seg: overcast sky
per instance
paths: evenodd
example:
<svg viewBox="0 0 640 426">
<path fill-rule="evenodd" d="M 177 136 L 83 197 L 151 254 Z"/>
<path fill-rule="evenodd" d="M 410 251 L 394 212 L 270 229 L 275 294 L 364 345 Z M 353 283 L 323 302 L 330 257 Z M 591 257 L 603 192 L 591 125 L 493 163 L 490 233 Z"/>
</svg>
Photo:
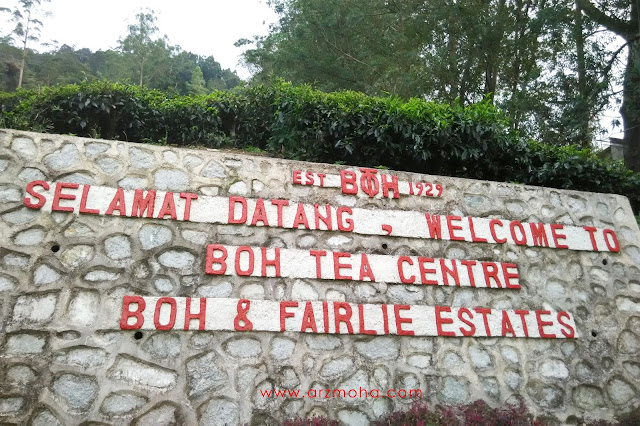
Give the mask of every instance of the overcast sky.
<svg viewBox="0 0 640 426">
<path fill-rule="evenodd" d="M 65 44 L 81 48 L 85 47 L 95 51 L 115 48 L 119 38 L 127 34 L 127 25 L 134 22 L 135 14 L 146 7 L 155 11 L 160 35 L 167 35 L 171 44 L 180 46 L 185 50 L 204 56 L 212 55 L 223 67 L 236 70 L 241 77 L 248 78 L 249 72 L 238 63 L 243 49 L 233 46 L 238 39 L 267 34 L 269 25 L 276 21 L 276 15 L 267 5 L 265 0 L 108 0 L 104 1 L 92 0 L 51 0 L 51 3 L 44 3 L 44 7 L 52 12 L 52 16 L 43 20 L 44 25 L 41 36 L 41 41 L 57 40 L 59 46 Z M 11 30 L 8 13 L 2 17 L 0 34 L 5 35 Z M 17 2 L 13 0 L 0 1 L 0 6 L 13 7 Z"/>
</svg>

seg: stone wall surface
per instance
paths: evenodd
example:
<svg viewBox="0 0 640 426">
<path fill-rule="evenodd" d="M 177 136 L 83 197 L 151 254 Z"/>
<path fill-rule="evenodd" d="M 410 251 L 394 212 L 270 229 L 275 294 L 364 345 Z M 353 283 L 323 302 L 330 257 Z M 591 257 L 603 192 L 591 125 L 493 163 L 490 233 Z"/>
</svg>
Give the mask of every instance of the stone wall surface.
<svg viewBox="0 0 640 426">
<path fill-rule="evenodd" d="M 259 390 L 282 389 L 419 389 L 428 403 L 457 404 L 482 399 L 495 406 L 522 401 L 534 414 L 549 416 L 562 423 L 576 417 L 609 419 L 640 406 L 640 233 L 626 198 L 619 196 L 394 172 L 400 180 L 425 180 L 443 185 L 442 197 L 402 197 L 394 199 L 343 194 L 339 188 L 292 185 L 292 172 L 299 169 L 338 175 L 343 166 L 297 162 L 211 150 L 197 150 L 2 130 L 0 143 L 0 423 L 37 425 L 102 424 L 168 425 L 173 424 L 260 424 L 295 416 L 325 415 L 351 425 L 364 425 L 390 411 L 407 408 L 410 398 L 263 398 Z M 24 207 L 25 187 L 35 180 L 194 193 L 206 196 L 276 199 L 383 210 L 388 209 L 614 229 L 620 244 L 620 252 L 560 250 L 539 247 L 355 234 L 349 232 L 278 228 L 44 211 Z M 120 330 L 119 317 L 125 295 L 367 303 L 567 311 L 573 315 L 578 335 L 575 339 L 385 336 L 242 331 Z M 205 275 L 205 245 L 214 243 L 235 246 L 260 246 L 307 250 L 513 262 L 519 268 L 521 289 L 515 290 L 349 281 Z"/>
</svg>

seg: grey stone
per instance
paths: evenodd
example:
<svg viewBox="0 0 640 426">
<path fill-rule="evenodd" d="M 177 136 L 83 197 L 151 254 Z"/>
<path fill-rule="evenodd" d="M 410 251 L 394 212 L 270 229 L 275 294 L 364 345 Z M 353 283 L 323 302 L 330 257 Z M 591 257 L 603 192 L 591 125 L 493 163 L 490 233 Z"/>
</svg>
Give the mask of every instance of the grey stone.
<svg viewBox="0 0 640 426">
<path fill-rule="evenodd" d="M 338 389 L 345 390 L 346 394 L 346 397 L 340 397 L 345 403 L 352 404 L 362 403 L 367 400 L 367 396 L 360 392 L 361 389 L 369 390 L 371 387 L 369 382 L 369 378 L 366 372 L 362 370 L 357 370 L 352 376 L 341 382 L 336 386 Z"/>
<path fill-rule="evenodd" d="M 152 152 L 145 150 L 133 147 L 129 149 L 129 155 L 130 165 L 135 169 L 147 169 L 152 168 L 155 164 L 155 156 Z"/>
<path fill-rule="evenodd" d="M 118 392 L 112 392 L 104 399 L 100 408 L 100 412 L 110 417 L 122 417 L 132 415 L 139 408 L 148 402 L 148 398 L 128 391 L 122 391 Z"/>
<path fill-rule="evenodd" d="M 37 180 L 47 180 L 46 176 L 40 169 L 29 167 L 25 167 L 18 175 L 18 180 L 25 182 L 31 182 Z"/>
<path fill-rule="evenodd" d="M 354 370 L 355 366 L 353 360 L 347 356 L 342 357 L 327 361 L 320 369 L 320 376 L 326 379 L 332 380 L 343 376 L 349 373 Z"/>
<path fill-rule="evenodd" d="M 617 347 L 619 352 L 625 354 L 638 354 L 640 351 L 640 339 L 634 334 L 627 330 L 623 330 L 620 334 L 618 338 Z"/>
<path fill-rule="evenodd" d="M 449 372 L 462 366 L 463 364 L 462 358 L 454 352 L 446 352 L 442 359 L 442 364 Z"/>
<path fill-rule="evenodd" d="M 3 258 L 3 262 L 5 266 L 10 267 L 14 267 L 22 269 L 26 269 L 29 264 L 30 256 L 15 252 L 11 252 L 6 254 Z M 0 291 L 2 291 L 2 279 L 0 275 Z"/>
<path fill-rule="evenodd" d="M 203 160 L 199 157 L 198 157 L 194 155 L 188 154 L 184 156 L 183 162 L 184 166 L 189 169 L 192 169 L 202 164 Z"/>
<path fill-rule="evenodd" d="M 84 290 L 79 290 L 73 294 L 68 307 L 67 316 L 70 324 L 77 326 L 90 326 L 94 321 L 100 306 L 100 297 L 98 291 Z"/>
<path fill-rule="evenodd" d="M 623 405 L 627 403 L 637 396 L 636 390 L 633 385 L 629 383 L 621 377 L 613 377 L 607 384 L 607 390 L 610 400 L 616 405 Z"/>
<path fill-rule="evenodd" d="M 474 367 L 478 369 L 484 369 L 489 368 L 493 366 L 493 362 L 491 357 L 489 353 L 482 347 L 478 345 L 474 345 L 469 347 L 469 357 Z"/>
<path fill-rule="evenodd" d="M 261 369 L 249 366 L 237 371 L 236 386 L 236 390 L 240 393 L 248 394 L 252 391 L 255 383 L 255 379 L 258 375 L 262 373 Z"/>
<path fill-rule="evenodd" d="M 7 339 L 5 347 L 5 353 L 8 355 L 36 355 L 42 353 L 47 343 L 47 338 L 41 335 L 26 333 L 17 333 L 13 335 L 10 335 Z"/>
<path fill-rule="evenodd" d="M 59 178 L 61 181 L 80 184 L 81 185 L 88 184 L 93 186 L 96 182 L 93 175 L 87 173 L 79 172 L 68 174 Z"/>
<path fill-rule="evenodd" d="M 130 238 L 125 235 L 116 235 L 106 239 L 104 242 L 104 248 L 107 256 L 114 260 L 119 260 L 131 258 L 132 252 Z"/>
<path fill-rule="evenodd" d="M 179 159 L 177 154 L 175 152 L 171 151 L 164 151 L 163 153 L 163 157 L 165 161 L 171 164 L 173 164 L 177 163 L 178 159 Z"/>
<path fill-rule="evenodd" d="M 624 361 L 623 366 L 627 373 L 636 379 L 640 379 L 640 363 L 630 362 L 625 362 Z"/>
<path fill-rule="evenodd" d="M 38 151 L 36 145 L 32 139 L 25 137 L 15 137 L 11 144 L 11 149 L 20 157 L 25 160 L 31 161 L 37 158 Z"/>
<path fill-rule="evenodd" d="M 512 364 L 519 364 L 519 355 L 517 350 L 512 347 L 508 346 L 503 346 L 500 350 L 502 356 L 504 360 Z"/>
<path fill-rule="evenodd" d="M 545 377 L 549 378 L 560 379 L 564 379 L 568 377 L 569 373 L 567 368 L 564 362 L 558 359 L 549 359 L 544 361 L 543 361 L 539 369 L 540 374 Z"/>
<path fill-rule="evenodd" d="M 179 336 L 173 333 L 159 332 L 161 333 L 156 333 L 149 337 L 142 346 L 144 350 L 153 356 L 154 358 L 162 360 L 173 359 L 179 359 L 181 352 L 181 341 Z"/>
<path fill-rule="evenodd" d="M 299 386 L 300 382 L 298 377 L 293 368 L 284 368 L 280 373 L 280 387 L 287 389 L 293 389 Z"/>
<path fill-rule="evenodd" d="M 602 393 L 600 389 L 594 386 L 586 385 L 581 385 L 574 388 L 573 393 L 573 401 L 576 406 L 581 409 L 590 411 L 602 407 L 604 404 L 604 399 Z"/>
<path fill-rule="evenodd" d="M 626 312 L 640 312 L 640 300 L 621 296 L 616 298 L 616 303 L 618 310 Z"/>
<path fill-rule="evenodd" d="M 241 338 L 237 339 L 233 339 L 228 341 L 224 344 L 226 352 L 235 357 L 242 358 L 247 358 L 259 356 L 262 352 L 261 345 L 259 341 L 255 339 L 251 338 Z"/>
<path fill-rule="evenodd" d="M 229 193 L 235 195 L 247 195 L 248 193 L 248 188 L 245 182 L 241 181 L 240 181 L 233 183 L 229 188 Z"/>
<path fill-rule="evenodd" d="M 191 230 L 183 230 L 182 233 L 183 238 L 197 245 L 203 245 L 206 243 L 207 239 L 207 234 L 204 232 L 197 231 Z"/>
<path fill-rule="evenodd" d="M 17 280 L 12 277 L 11 277 L 4 275 L 0 275 L 0 292 L 10 291 L 14 290 L 17 285 Z"/>
<path fill-rule="evenodd" d="M 482 386 L 485 393 L 490 397 L 494 399 L 499 399 L 500 394 L 499 383 L 495 377 L 486 377 L 481 379 Z"/>
<path fill-rule="evenodd" d="M 42 264 L 37 267 L 34 273 L 34 284 L 38 286 L 46 285 L 51 284 L 59 280 L 61 276 L 58 272 L 46 264 Z"/>
<path fill-rule="evenodd" d="M 133 177 L 129 176 L 122 179 L 118 182 L 118 187 L 126 189 L 137 189 L 146 188 L 148 185 L 147 179 L 140 177 Z"/>
<path fill-rule="evenodd" d="M 134 420 L 133 425 L 138 426 L 176 426 L 178 423 L 176 413 L 179 409 L 170 403 L 159 403 L 144 414 Z"/>
<path fill-rule="evenodd" d="M 53 358 L 56 363 L 65 365 L 78 366 L 83 368 L 96 367 L 104 365 L 107 359 L 107 353 L 104 349 L 86 346 L 77 346 L 75 347 L 67 348 L 54 353 Z"/>
<path fill-rule="evenodd" d="M 173 289 L 173 283 L 169 277 L 163 276 L 159 276 L 161 277 L 156 277 L 154 280 L 154 286 L 156 290 L 162 293 L 167 293 L 172 291 Z"/>
<path fill-rule="evenodd" d="M 284 361 L 290 358 L 292 355 L 296 345 L 296 342 L 293 340 L 285 338 L 275 337 L 271 342 L 271 355 L 275 360 L 280 361 Z"/>
<path fill-rule="evenodd" d="M 33 416 L 31 420 L 30 426 L 63 426 L 63 424 L 52 412 L 47 409 L 43 409 L 45 410 L 40 411 Z"/>
<path fill-rule="evenodd" d="M 359 411 L 343 409 L 338 412 L 338 419 L 347 426 L 368 426 L 370 423 L 370 421 L 366 414 Z"/>
<path fill-rule="evenodd" d="M 407 357 L 407 363 L 412 366 L 421 369 L 428 369 L 431 365 L 431 356 L 426 354 L 414 354 Z"/>
<path fill-rule="evenodd" d="M 556 409 L 562 407 L 565 402 L 565 396 L 564 389 L 555 385 L 549 385 L 535 379 L 533 380 L 529 380 L 525 387 L 528 394 L 537 405 L 543 408 L 549 408 Z"/>
<path fill-rule="evenodd" d="M 309 348 L 313 350 L 333 351 L 341 346 L 341 341 L 339 337 L 335 336 L 311 335 L 312 334 L 305 336 L 305 341 Z"/>
<path fill-rule="evenodd" d="M 66 143 L 60 149 L 44 157 L 43 161 L 50 170 L 63 170 L 74 166 L 80 162 L 80 154 L 75 144 Z"/>
<path fill-rule="evenodd" d="M 183 191 L 189 188 L 190 181 L 189 176 L 185 173 L 183 171 L 170 169 L 160 169 L 154 175 L 154 187 L 159 190 L 172 191 Z"/>
<path fill-rule="evenodd" d="M 88 262 L 93 258 L 94 254 L 94 247 L 87 245 L 76 245 L 68 248 L 64 251 L 60 257 L 62 263 L 67 267 L 71 269 L 74 269 Z"/>
<path fill-rule="evenodd" d="M 208 162 L 206 166 L 204 167 L 200 173 L 201 176 L 207 178 L 223 178 L 227 176 L 226 168 L 217 162 L 212 160 L 212 161 Z"/>
<path fill-rule="evenodd" d="M 239 424 L 239 409 L 237 405 L 228 399 L 220 398 L 214 398 L 201 405 L 198 411 L 200 412 L 199 424 L 202 426 L 226 426 Z"/>
<path fill-rule="evenodd" d="M 20 364 L 9 367 L 6 372 L 6 381 L 20 386 L 25 386 L 32 382 L 36 379 L 36 374 L 33 369 L 26 365 Z"/>
<path fill-rule="evenodd" d="M 6 416 L 15 414 L 19 412 L 22 408 L 24 404 L 24 398 L 17 396 L 0 396 L 0 416 Z"/>
<path fill-rule="evenodd" d="M 0 203 L 20 202 L 22 199 L 22 192 L 16 188 L 5 185 L 0 185 Z"/>
<path fill-rule="evenodd" d="M 204 297 L 218 298 L 222 298 L 230 296 L 233 290 L 233 286 L 229 281 L 225 281 L 220 283 L 205 285 L 198 287 L 197 291 L 199 296 Z"/>
<path fill-rule="evenodd" d="M 9 160 L 5 158 L 0 158 L 0 173 L 5 171 L 8 167 L 9 163 Z"/>
<path fill-rule="evenodd" d="M 167 391 L 175 387 L 177 380 L 177 373 L 172 370 L 137 359 L 127 355 L 118 355 L 113 365 L 108 372 L 108 377 L 131 384 L 145 387 L 155 391 Z"/>
<path fill-rule="evenodd" d="M 12 322 L 21 323 L 25 322 L 42 324 L 48 322 L 52 319 L 56 309 L 58 295 L 55 293 L 48 293 L 44 294 L 35 294 L 23 295 L 18 298 L 14 306 Z"/>
<path fill-rule="evenodd" d="M 143 249 L 148 250 L 171 242 L 173 234 L 170 228 L 162 225 L 148 224 L 144 224 L 140 230 L 138 236 Z"/>
<path fill-rule="evenodd" d="M 387 295 L 392 301 L 403 304 L 416 304 L 424 299 L 424 294 L 421 287 L 417 286 L 402 286 L 397 285 L 393 286 L 389 286 L 387 291 Z"/>
<path fill-rule="evenodd" d="M 75 221 L 68 225 L 64 232 L 64 236 L 72 238 L 74 237 L 93 236 L 94 234 L 93 230 L 86 225 L 79 222 Z"/>
<path fill-rule="evenodd" d="M 256 283 L 246 284 L 240 288 L 239 297 L 254 300 L 261 300 L 265 299 L 265 290 L 263 285 Z"/>
<path fill-rule="evenodd" d="M 517 390 L 519 388 L 521 381 L 521 377 L 519 372 L 514 370 L 507 370 L 503 373 L 503 377 L 505 382 L 509 388 L 513 390 Z"/>
<path fill-rule="evenodd" d="M 196 257 L 191 252 L 184 250 L 173 249 L 164 252 L 158 257 L 158 261 L 164 266 L 170 268 L 179 270 L 182 273 L 188 273 L 192 272 L 196 261 Z"/>
<path fill-rule="evenodd" d="M 343 235 L 337 235 L 330 237 L 327 241 L 327 243 L 330 247 L 335 248 L 343 248 L 347 245 L 351 243 L 354 239 L 347 237 Z"/>
<path fill-rule="evenodd" d="M 85 152 L 86 156 L 90 158 L 94 158 L 103 153 L 109 150 L 110 146 L 109 144 L 96 142 L 85 143 Z"/>
<path fill-rule="evenodd" d="M 23 225 L 32 221 L 38 216 L 38 212 L 34 210 L 23 207 L 18 209 L 8 212 L 2 215 L 2 219 L 6 222 L 12 225 Z"/>
<path fill-rule="evenodd" d="M 357 352 L 366 357 L 372 360 L 390 360 L 397 359 L 399 352 L 399 344 L 393 338 L 385 337 L 377 337 L 365 342 L 357 342 L 355 345 Z"/>
<path fill-rule="evenodd" d="M 53 379 L 51 387 L 51 391 L 56 398 L 62 400 L 71 412 L 83 412 L 88 411 L 96 399 L 98 392 L 98 385 L 93 377 L 86 375 L 68 373 L 64 373 Z"/>
<path fill-rule="evenodd" d="M 228 386 L 228 375 L 222 362 L 215 352 L 209 352 L 202 355 L 192 358 L 186 362 L 187 382 L 187 388 L 189 397 L 194 397 L 223 387 Z"/>
<path fill-rule="evenodd" d="M 96 161 L 97 166 L 104 172 L 109 175 L 115 174 L 121 167 L 121 163 L 117 159 L 109 157 L 103 157 Z"/>
<path fill-rule="evenodd" d="M 300 280 L 295 280 L 292 286 L 291 292 L 291 296 L 292 300 L 298 300 L 313 301 L 318 300 L 319 296 L 318 293 L 311 285 L 304 281 Z"/>
<path fill-rule="evenodd" d="M 95 269 L 84 275 L 84 280 L 91 282 L 114 281 L 120 278 L 121 274 L 119 273 L 101 269 Z"/>
<path fill-rule="evenodd" d="M 453 405 L 460 404 L 467 401 L 469 397 L 468 384 L 465 378 L 448 376 L 444 378 L 442 388 L 438 394 L 438 398 L 442 403 Z"/>
</svg>

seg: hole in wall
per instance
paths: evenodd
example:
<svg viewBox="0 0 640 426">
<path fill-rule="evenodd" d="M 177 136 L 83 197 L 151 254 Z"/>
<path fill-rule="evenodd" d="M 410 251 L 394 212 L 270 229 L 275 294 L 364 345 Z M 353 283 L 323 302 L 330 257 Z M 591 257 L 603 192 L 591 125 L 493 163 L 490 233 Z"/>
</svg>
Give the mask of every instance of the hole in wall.
<svg viewBox="0 0 640 426">
<path fill-rule="evenodd" d="M 603 259 L 602 262 L 603 265 L 607 265 L 608 264 L 608 260 L 607 259 Z"/>
<path fill-rule="evenodd" d="M 593 331 L 592 329 L 591 334 L 593 337 L 597 337 L 598 333 L 594 330 Z"/>
<path fill-rule="evenodd" d="M 388 247 L 389 246 L 385 243 L 382 244 L 382 249 L 385 249 L 385 251 Z"/>
<path fill-rule="evenodd" d="M 57 253 L 60 249 L 60 245 L 56 244 L 53 244 L 51 247 L 51 251 L 55 253 Z"/>
<path fill-rule="evenodd" d="M 143 333 L 139 331 L 138 331 L 134 333 L 134 339 L 138 340 L 142 339 L 143 335 Z"/>
</svg>

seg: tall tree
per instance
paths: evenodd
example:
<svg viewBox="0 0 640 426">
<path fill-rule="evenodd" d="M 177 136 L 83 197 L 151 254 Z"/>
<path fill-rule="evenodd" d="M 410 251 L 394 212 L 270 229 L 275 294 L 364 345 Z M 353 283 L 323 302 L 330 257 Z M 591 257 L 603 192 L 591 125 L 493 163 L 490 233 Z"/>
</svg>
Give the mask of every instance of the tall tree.
<svg viewBox="0 0 640 426">
<path fill-rule="evenodd" d="M 42 11 L 41 6 L 43 2 L 48 2 L 51 0 L 19 0 L 17 6 L 11 11 L 12 15 L 12 22 L 16 24 L 12 32 L 12 36 L 16 42 L 20 44 L 22 48 L 22 56 L 19 69 L 18 88 L 22 87 L 29 42 L 37 42 L 40 38 L 40 34 L 43 24 L 39 17 L 49 15 L 49 12 Z"/>
<path fill-rule="evenodd" d="M 577 0 L 578 5 L 586 15 L 611 32 L 624 39 L 627 55 L 623 84 L 623 99 L 620 111 L 623 121 L 625 152 L 625 163 L 630 169 L 640 172 L 640 16 L 640 6 L 638 0 L 603 0 L 596 4 L 588 0 Z M 618 54 L 622 52 L 622 48 L 613 54 L 610 63 L 614 62 Z"/>
<path fill-rule="evenodd" d="M 152 9 L 145 12 L 139 12 L 136 16 L 137 22 L 128 26 L 129 34 L 124 38 L 119 40 L 119 47 L 122 52 L 131 54 L 135 59 L 139 76 L 139 85 L 143 87 L 145 66 L 154 48 L 157 47 L 152 38 L 158 30 L 156 23 L 156 18 Z"/>
</svg>

